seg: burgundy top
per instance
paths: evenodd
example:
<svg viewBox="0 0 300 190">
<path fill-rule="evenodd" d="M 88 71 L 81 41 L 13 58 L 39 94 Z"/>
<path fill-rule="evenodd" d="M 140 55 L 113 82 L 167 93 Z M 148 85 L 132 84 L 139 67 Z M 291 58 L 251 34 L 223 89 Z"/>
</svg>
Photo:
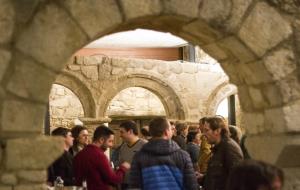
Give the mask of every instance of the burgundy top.
<svg viewBox="0 0 300 190">
<path fill-rule="evenodd" d="M 111 184 L 117 184 L 121 183 L 124 177 L 125 173 L 127 169 L 121 166 L 118 170 L 114 171 L 111 167 L 108 159 L 104 153 L 104 151 L 98 147 L 92 144 L 88 145 L 76 155 L 73 162 L 76 184 L 78 186 L 82 186 L 82 181 L 86 179 L 88 190 L 109 190 Z"/>
</svg>

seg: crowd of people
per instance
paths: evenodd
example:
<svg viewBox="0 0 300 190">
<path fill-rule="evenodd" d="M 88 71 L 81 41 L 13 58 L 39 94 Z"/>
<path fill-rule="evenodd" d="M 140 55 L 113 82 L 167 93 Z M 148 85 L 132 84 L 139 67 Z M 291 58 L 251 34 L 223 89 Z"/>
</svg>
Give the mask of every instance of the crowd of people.
<svg viewBox="0 0 300 190">
<path fill-rule="evenodd" d="M 168 121 L 164 116 L 155 118 L 146 126 L 142 127 L 140 137 L 137 125 L 133 120 L 120 123 L 119 130 L 123 143 L 112 151 L 110 159 L 105 153 L 106 149 L 111 149 L 114 144 L 114 132 L 109 128 L 103 125 L 97 127 L 90 142 L 87 128 L 78 125 L 71 129 L 59 127 L 52 131 L 52 136 L 62 136 L 64 140 L 64 153 L 48 168 L 48 185 L 53 186 L 57 177 L 61 178 L 66 186 L 81 186 L 89 190 L 107 190 L 111 189 L 120 190 L 197 190 L 201 189 L 208 190 L 282 190 L 284 179 L 282 170 L 266 162 L 252 160 L 244 145 L 245 139 L 239 127 L 227 125 L 225 119 L 220 116 L 200 118 L 198 126 L 190 126 L 185 123 Z"/>
</svg>

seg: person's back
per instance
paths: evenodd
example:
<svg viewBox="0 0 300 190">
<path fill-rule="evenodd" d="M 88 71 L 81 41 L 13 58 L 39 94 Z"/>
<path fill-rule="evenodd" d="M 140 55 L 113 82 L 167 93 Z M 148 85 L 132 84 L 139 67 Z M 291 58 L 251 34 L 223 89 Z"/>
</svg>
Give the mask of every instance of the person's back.
<svg viewBox="0 0 300 190">
<path fill-rule="evenodd" d="M 193 168 L 191 160 L 187 152 L 183 151 L 175 142 L 171 140 L 172 132 L 169 123 L 166 119 L 162 118 L 158 118 L 151 121 L 150 126 L 150 132 L 153 137 L 148 143 L 144 145 L 140 151 L 135 155 L 133 159 L 132 166 L 130 174 L 130 188 L 136 188 L 146 190 L 160 189 L 169 190 L 176 190 L 185 189 L 194 190 L 198 189 L 198 185 L 196 181 L 196 177 Z M 164 131 L 165 138 L 160 138 L 154 131 L 159 128 L 165 128 Z M 156 125 L 156 127 L 152 125 Z"/>
</svg>

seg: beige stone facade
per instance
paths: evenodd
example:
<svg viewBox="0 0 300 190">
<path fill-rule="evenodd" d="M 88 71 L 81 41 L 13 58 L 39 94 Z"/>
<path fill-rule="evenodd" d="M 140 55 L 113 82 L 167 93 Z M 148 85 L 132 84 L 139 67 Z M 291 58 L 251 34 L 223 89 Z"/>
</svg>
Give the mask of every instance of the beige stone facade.
<svg viewBox="0 0 300 190">
<path fill-rule="evenodd" d="M 15 189 L 44 189 L 43 184 L 45 180 L 44 170 L 61 152 L 60 141 L 49 137 L 41 137 L 41 128 L 51 87 L 71 56 L 79 49 L 90 42 L 104 35 L 138 27 L 170 32 L 200 47 L 219 62 L 233 84 L 237 85 L 241 107 L 244 111 L 246 128 L 248 135 L 247 147 L 254 158 L 268 161 L 284 168 L 287 178 L 285 190 L 300 190 L 299 155 L 300 143 L 299 128 L 300 97 L 299 66 L 298 62 L 300 35 L 299 7 L 297 1 L 274 1 L 234 0 L 230 1 L 208 0 L 127 0 L 114 1 L 108 0 L 90 1 L 71 0 L 63 1 L 22 1 L 0 0 L 0 105 L 1 113 L 0 136 L 1 140 L 0 157 L 0 189 L 10 190 Z M 81 86 L 86 94 L 81 94 L 84 113 L 89 117 L 103 116 L 108 102 L 121 87 L 109 90 L 106 83 L 95 83 L 100 98 L 96 102 L 92 102 L 94 94 L 88 92 L 86 85 Z M 162 73 L 158 85 L 137 74 L 132 77 L 123 76 L 124 81 L 122 85 L 140 83 L 147 84 L 154 89 L 162 89 L 163 95 L 170 89 L 181 90 L 177 87 L 171 88 L 167 82 L 168 70 L 164 64 L 154 67 Z M 180 102 L 177 98 L 165 96 L 172 99 L 166 99 L 167 115 L 186 119 L 192 119 L 200 116 L 199 110 L 195 107 L 192 113 L 185 115 L 186 108 L 195 105 L 187 105 L 184 101 Z M 106 72 L 98 72 L 98 78 L 109 81 L 115 79 L 122 67 L 112 71 L 112 62 L 108 62 L 98 69 Z M 69 85 L 82 84 L 72 74 L 68 73 L 57 78 L 68 77 L 74 79 Z M 194 72 L 188 65 L 182 65 L 182 70 Z M 95 69 L 87 69 L 83 72 L 88 76 Z M 81 93 L 82 89 L 75 89 L 74 93 Z M 74 70 L 81 69 L 79 65 L 74 65 Z M 173 107 L 181 104 L 179 111 Z M 88 80 L 96 80 L 96 74 Z M 130 68 L 130 63 L 126 63 L 126 68 Z M 174 95 L 181 96 L 175 90 Z M 152 69 L 149 63 L 146 67 Z"/>
</svg>

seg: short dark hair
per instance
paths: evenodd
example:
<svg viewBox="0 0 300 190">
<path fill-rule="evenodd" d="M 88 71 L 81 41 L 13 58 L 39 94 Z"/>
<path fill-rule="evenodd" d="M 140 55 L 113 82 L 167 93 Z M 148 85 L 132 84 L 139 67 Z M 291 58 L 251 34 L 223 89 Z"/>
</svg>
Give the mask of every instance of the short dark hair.
<svg viewBox="0 0 300 190">
<path fill-rule="evenodd" d="M 228 126 L 230 133 L 230 138 L 234 139 L 233 140 L 239 144 L 240 144 L 240 140 L 238 134 L 238 132 L 236 126 L 230 125 Z"/>
<path fill-rule="evenodd" d="M 149 131 L 151 135 L 151 136 L 156 137 L 162 137 L 165 131 L 168 129 L 169 125 L 169 121 L 164 117 L 158 117 L 153 119 L 152 119 L 149 124 Z"/>
<path fill-rule="evenodd" d="M 207 118 L 208 117 L 202 117 L 199 121 L 199 123 L 203 125 L 204 123 L 205 125 L 205 122 Z"/>
<path fill-rule="evenodd" d="M 141 128 L 141 134 L 145 137 L 151 137 L 151 135 L 149 131 L 145 128 Z"/>
<path fill-rule="evenodd" d="M 74 139 L 78 138 L 79 135 L 81 131 L 86 130 L 87 130 L 87 128 L 83 126 L 79 125 L 75 125 L 71 130 L 72 135 L 74 138 Z"/>
<path fill-rule="evenodd" d="M 99 125 L 101 126 L 98 126 L 94 132 L 93 137 L 93 142 L 94 142 L 100 139 L 101 138 L 107 139 L 111 136 L 109 135 L 114 135 L 114 132 L 110 129 L 104 125 Z"/>
<path fill-rule="evenodd" d="M 212 117 L 206 118 L 205 123 L 206 121 L 209 125 L 209 128 L 213 130 L 213 131 L 218 129 L 221 128 L 221 136 L 224 137 L 229 137 L 229 131 L 228 127 L 222 118 L 218 117 L 214 116 L 216 117 Z"/>
<path fill-rule="evenodd" d="M 71 130 L 72 135 L 74 139 L 73 143 L 73 147 L 77 147 L 78 143 L 79 145 L 78 139 L 80 132 L 84 130 L 87 130 L 87 128 L 83 126 L 79 125 L 75 125 Z"/>
<path fill-rule="evenodd" d="M 197 134 L 199 133 L 195 131 L 190 131 L 187 136 L 187 142 L 191 142 L 195 139 Z"/>
<path fill-rule="evenodd" d="M 54 129 L 51 134 L 53 136 L 59 136 L 66 137 L 68 133 L 69 131 L 70 133 L 70 129 L 63 127 L 59 127 L 55 129 Z"/>
<path fill-rule="evenodd" d="M 175 127 L 177 132 L 177 135 L 181 135 L 184 130 L 188 128 L 188 125 L 186 123 L 178 122 L 180 123 L 176 123 Z"/>
<path fill-rule="evenodd" d="M 138 135 L 138 131 L 137 126 L 135 122 L 131 120 L 127 120 L 129 121 L 125 121 L 120 124 L 120 128 L 123 128 L 127 131 L 132 130 L 135 135 Z"/>
<path fill-rule="evenodd" d="M 283 185 L 284 181 L 284 176 L 283 171 L 275 166 L 261 161 L 249 160 L 245 160 L 233 168 L 233 169 L 228 179 L 227 188 L 227 190 L 257 190 L 261 186 L 265 186 L 269 189 L 271 189 L 271 186 L 276 177 L 278 177 Z"/>
</svg>

